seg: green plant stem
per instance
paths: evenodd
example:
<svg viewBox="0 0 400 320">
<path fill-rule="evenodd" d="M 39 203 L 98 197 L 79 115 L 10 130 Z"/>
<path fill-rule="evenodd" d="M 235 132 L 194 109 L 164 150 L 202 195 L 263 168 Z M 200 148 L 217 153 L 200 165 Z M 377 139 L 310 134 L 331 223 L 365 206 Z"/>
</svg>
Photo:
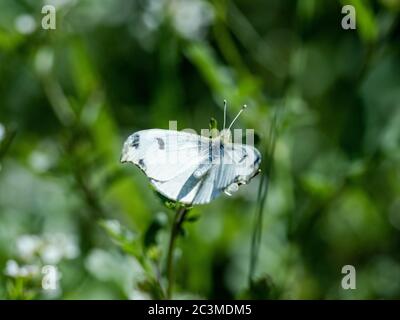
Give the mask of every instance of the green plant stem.
<svg viewBox="0 0 400 320">
<path fill-rule="evenodd" d="M 271 173 L 273 162 L 276 142 L 277 136 L 277 114 L 276 112 L 273 118 L 270 129 L 268 145 L 266 146 L 266 150 L 264 156 L 264 165 L 263 167 L 264 173 L 260 182 L 259 188 L 258 190 L 256 216 L 254 222 L 250 251 L 250 260 L 248 282 L 249 280 L 249 287 L 251 287 L 254 279 L 259 254 L 262 232 L 263 218 L 263 214 L 266 201 L 268 193 L 269 185 L 269 181 L 271 177 Z"/>
<path fill-rule="evenodd" d="M 183 222 L 188 211 L 188 208 L 182 207 L 176 211 L 171 229 L 171 231 L 168 249 L 167 260 L 167 265 L 166 270 L 168 283 L 167 285 L 166 298 L 171 299 L 174 278 L 173 261 L 173 257 L 176 240 Z"/>
</svg>

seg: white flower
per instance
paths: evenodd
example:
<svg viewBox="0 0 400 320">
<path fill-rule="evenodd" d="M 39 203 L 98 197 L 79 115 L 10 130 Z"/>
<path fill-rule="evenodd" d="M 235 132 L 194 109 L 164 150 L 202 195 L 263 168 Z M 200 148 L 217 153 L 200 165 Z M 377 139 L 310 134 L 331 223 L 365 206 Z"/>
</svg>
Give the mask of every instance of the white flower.
<svg viewBox="0 0 400 320">
<path fill-rule="evenodd" d="M 14 260 L 8 260 L 6 264 L 5 271 L 4 270 L 5 275 L 12 277 L 17 277 L 19 272 L 19 267 L 16 261 Z"/>
<path fill-rule="evenodd" d="M 46 234 L 41 237 L 34 235 L 26 235 L 20 236 L 17 240 L 17 250 L 19 257 L 25 261 L 30 261 L 36 256 L 40 256 L 40 257 L 44 263 L 53 264 L 57 264 L 63 259 L 75 259 L 79 254 L 79 249 L 76 241 L 74 237 L 60 233 L 56 233 L 52 234 Z"/>
<path fill-rule="evenodd" d="M 78 246 L 74 240 L 68 241 L 70 242 L 65 243 L 64 250 L 64 257 L 67 259 L 73 259 L 79 256 L 80 251 Z"/>
<path fill-rule="evenodd" d="M 26 260 L 31 260 L 38 252 L 42 244 L 41 240 L 38 236 L 32 235 L 22 235 L 17 239 L 16 243 L 18 255 L 23 259 Z"/>
<path fill-rule="evenodd" d="M 40 272 L 40 270 L 38 266 L 36 265 L 24 265 L 20 267 L 19 271 L 19 275 L 22 277 L 33 277 L 37 276 Z"/>
<path fill-rule="evenodd" d="M 79 249 L 76 243 L 76 241 L 72 236 L 68 236 L 64 234 L 58 233 L 53 234 L 48 234 L 44 236 L 43 243 L 43 247 L 41 251 L 41 257 L 44 263 L 55 264 L 59 263 L 63 259 L 72 259 L 76 258 L 79 254 Z"/>
<path fill-rule="evenodd" d="M 56 264 L 60 262 L 63 258 L 63 254 L 62 250 L 59 246 L 52 244 L 48 244 L 44 246 L 42 251 L 41 252 L 41 257 L 44 263 L 52 264 Z"/>
<path fill-rule="evenodd" d="M 160 30 L 160 26 L 169 18 L 175 31 L 184 38 L 191 40 L 198 40 L 203 37 L 207 28 L 212 22 L 214 18 L 214 11 L 213 6 L 206 1 L 202 0 L 174 0 L 168 1 L 152 0 L 148 0 L 140 19 L 141 23 L 140 28 L 136 28 L 135 34 L 141 42 L 149 44 L 149 39 L 154 32 Z"/>
<path fill-rule="evenodd" d="M 6 264 L 5 270 L 4 272 L 7 276 L 15 278 L 17 277 L 32 278 L 38 275 L 40 271 L 38 266 L 36 265 L 25 265 L 19 266 L 17 262 L 14 260 L 8 260 Z"/>
<path fill-rule="evenodd" d="M 36 29 L 36 22 L 33 16 L 28 14 L 23 14 L 18 16 L 15 20 L 15 27 L 18 32 L 22 34 L 29 34 L 33 33 Z"/>
<path fill-rule="evenodd" d="M 41 47 L 43 48 L 39 49 L 35 57 L 34 64 L 34 66 L 37 72 L 42 75 L 48 74 L 51 70 L 53 66 L 54 62 L 54 54 L 53 50 L 47 47 Z"/>
<path fill-rule="evenodd" d="M 170 11 L 174 27 L 178 33 L 179 33 L 184 37 L 190 39 L 198 39 L 202 37 L 204 33 L 206 28 L 210 25 L 214 18 L 214 14 L 213 7 L 209 3 L 202 0 L 175 0 L 171 2 Z"/>
<path fill-rule="evenodd" d="M 46 172 L 50 167 L 52 163 L 50 158 L 46 153 L 39 151 L 34 151 L 30 154 L 29 161 L 30 164 L 36 171 L 41 172 Z"/>
<path fill-rule="evenodd" d="M 158 28 L 162 22 L 164 18 L 165 10 L 165 4 L 163 1 L 155 0 L 149 0 L 146 7 L 142 17 L 143 21 L 145 27 L 152 31 Z"/>
</svg>

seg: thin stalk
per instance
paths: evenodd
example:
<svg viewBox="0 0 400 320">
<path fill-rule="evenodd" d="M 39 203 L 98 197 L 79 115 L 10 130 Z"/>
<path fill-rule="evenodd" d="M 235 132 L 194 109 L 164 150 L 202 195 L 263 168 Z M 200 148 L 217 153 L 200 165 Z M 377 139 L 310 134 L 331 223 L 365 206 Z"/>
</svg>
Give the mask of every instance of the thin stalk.
<svg viewBox="0 0 400 320">
<path fill-rule="evenodd" d="M 171 229 L 167 258 L 167 264 L 166 271 L 168 283 L 167 284 L 166 298 L 171 300 L 174 278 L 173 257 L 175 246 L 176 240 L 183 222 L 188 211 L 189 211 L 187 207 L 182 207 L 178 209 L 177 208 Z"/>
<path fill-rule="evenodd" d="M 250 288 L 255 274 L 259 254 L 262 232 L 263 218 L 263 214 L 266 201 L 268 193 L 269 185 L 269 181 L 271 177 L 271 172 L 273 161 L 275 149 L 277 130 L 277 113 L 275 113 L 272 123 L 270 128 L 269 139 L 266 149 L 264 162 L 265 164 L 263 168 L 264 169 L 264 173 L 259 186 L 257 201 L 258 205 L 256 211 L 256 216 L 254 221 L 252 237 L 251 241 L 250 256 L 249 275 L 248 279 Z"/>
<path fill-rule="evenodd" d="M 0 145 L 0 161 L 5 157 L 17 133 L 17 132 L 16 128 L 12 128 L 8 130 L 6 130 L 6 134 L 4 139 Z"/>
</svg>

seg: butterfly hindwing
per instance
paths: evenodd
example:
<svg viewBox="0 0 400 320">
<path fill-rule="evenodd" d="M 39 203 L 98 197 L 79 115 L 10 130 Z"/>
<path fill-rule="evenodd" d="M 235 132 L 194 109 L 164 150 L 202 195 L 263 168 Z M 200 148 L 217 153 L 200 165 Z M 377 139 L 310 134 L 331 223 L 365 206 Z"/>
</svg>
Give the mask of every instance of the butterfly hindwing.
<svg viewBox="0 0 400 320">
<path fill-rule="evenodd" d="M 245 184 L 254 176 L 258 169 L 261 157 L 258 151 L 254 148 L 250 146 L 235 144 L 228 144 L 222 145 L 219 140 L 214 141 L 206 139 L 203 143 L 202 148 L 202 154 L 204 154 L 204 150 L 208 150 L 206 155 L 202 157 L 202 161 L 188 168 L 172 179 L 165 181 L 159 181 L 151 179 L 151 182 L 160 193 L 173 200 L 188 204 L 200 204 L 209 202 L 231 185 L 235 183 L 240 184 Z"/>
<path fill-rule="evenodd" d="M 239 185 L 248 183 L 251 178 L 258 172 L 261 157 L 257 149 L 247 145 L 231 144 L 225 144 L 220 154 L 220 158 L 213 161 L 215 162 L 204 181 L 199 188 L 193 202 L 198 204 L 207 203 L 215 198 L 233 184 Z"/>
</svg>

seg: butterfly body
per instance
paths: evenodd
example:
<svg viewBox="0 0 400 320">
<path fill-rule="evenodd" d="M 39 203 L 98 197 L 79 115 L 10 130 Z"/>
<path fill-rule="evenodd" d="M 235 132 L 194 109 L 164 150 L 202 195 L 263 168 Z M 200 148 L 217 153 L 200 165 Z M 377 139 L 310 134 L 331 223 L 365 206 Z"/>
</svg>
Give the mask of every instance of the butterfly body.
<svg viewBox="0 0 400 320">
<path fill-rule="evenodd" d="M 156 129 L 150 129 L 136 132 L 129 136 L 124 144 L 121 160 L 123 162 L 130 162 L 138 166 L 146 175 L 152 184 L 159 193 L 172 200 L 191 205 L 208 203 L 223 192 L 230 194 L 236 191 L 240 185 L 248 183 L 259 171 L 261 156 L 257 149 L 249 145 L 230 143 L 230 130 L 223 130 L 220 135 L 214 138 L 205 137 L 190 133 L 170 130 Z"/>
</svg>

